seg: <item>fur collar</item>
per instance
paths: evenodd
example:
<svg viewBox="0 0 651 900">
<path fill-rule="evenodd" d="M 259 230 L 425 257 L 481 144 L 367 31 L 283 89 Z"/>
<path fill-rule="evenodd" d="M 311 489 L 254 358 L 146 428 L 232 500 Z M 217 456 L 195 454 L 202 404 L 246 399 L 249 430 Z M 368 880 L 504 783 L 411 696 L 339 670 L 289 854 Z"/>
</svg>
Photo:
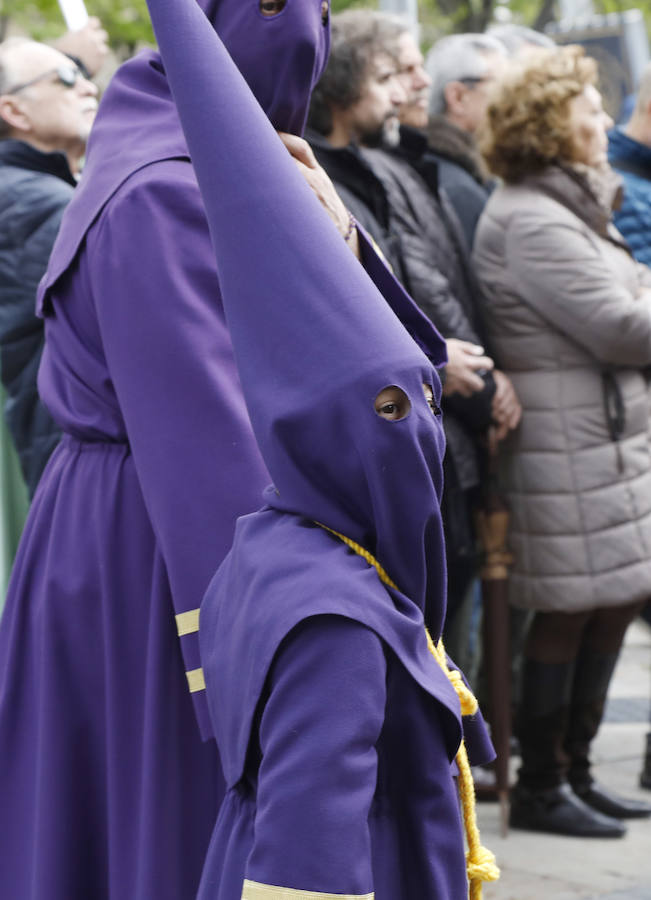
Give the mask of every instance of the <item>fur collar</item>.
<svg viewBox="0 0 651 900">
<path fill-rule="evenodd" d="M 429 148 L 438 155 L 456 163 L 468 171 L 473 178 L 483 185 L 491 180 L 477 147 L 474 136 L 450 122 L 445 116 L 440 115 L 431 117 L 428 124 L 427 133 Z"/>
</svg>

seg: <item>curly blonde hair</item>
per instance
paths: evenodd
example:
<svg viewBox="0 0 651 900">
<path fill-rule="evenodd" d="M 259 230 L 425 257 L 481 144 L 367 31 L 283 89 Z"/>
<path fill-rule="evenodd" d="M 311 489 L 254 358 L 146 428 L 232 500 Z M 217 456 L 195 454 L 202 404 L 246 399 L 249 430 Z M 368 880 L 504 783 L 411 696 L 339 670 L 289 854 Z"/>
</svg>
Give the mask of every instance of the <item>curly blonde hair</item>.
<svg viewBox="0 0 651 900">
<path fill-rule="evenodd" d="M 530 50 L 522 63 L 513 63 L 498 85 L 490 103 L 479 137 L 479 148 L 491 172 L 509 182 L 517 181 L 525 175 L 538 172 L 554 161 L 575 162 L 579 156 L 570 123 L 570 101 L 581 94 L 588 85 L 594 85 L 597 80 L 597 66 L 594 60 L 585 56 L 583 48 L 575 45 L 561 47 Z"/>
</svg>

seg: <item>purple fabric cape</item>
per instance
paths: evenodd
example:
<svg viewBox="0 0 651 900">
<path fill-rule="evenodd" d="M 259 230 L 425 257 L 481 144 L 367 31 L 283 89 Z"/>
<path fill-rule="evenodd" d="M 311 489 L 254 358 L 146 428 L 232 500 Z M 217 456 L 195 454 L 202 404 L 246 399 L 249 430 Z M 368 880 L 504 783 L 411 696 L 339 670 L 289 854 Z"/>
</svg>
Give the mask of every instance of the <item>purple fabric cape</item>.
<svg viewBox="0 0 651 900">
<path fill-rule="evenodd" d="M 459 803 L 450 763 L 459 735 L 459 719 L 415 681 L 387 644 L 356 618 L 318 613 L 303 621 L 282 640 L 274 656 L 258 706 L 242 777 L 228 789 L 206 859 L 198 900 L 241 900 L 243 877 L 259 883 L 328 894 L 363 895 L 374 891 L 377 900 L 411 900 L 419 896 L 448 900 L 464 900 L 468 891 Z M 222 577 L 235 591 L 236 602 L 221 605 L 220 630 L 231 624 L 232 643 L 217 635 L 217 650 L 207 669 L 220 738 L 232 747 L 242 721 L 235 685 L 258 667 L 256 654 L 270 645 L 255 637 L 268 626 L 278 629 L 279 611 L 291 612 L 327 608 L 330 590 L 357 617 L 363 568 L 345 570 L 336 540 L 301 540 L 292 517 L 272 510 L 240 520 L 236 546 Z M 369 617 L 380 618 L 383 603 L 369 569 L 362 600 L 370 605 Z M 256 533 L 285 554 L 274 559 L 255 560 Z M 308 581 L 304 566 L 311 572 L 310 594 L 297 595 Z M 259 590 L 243 590 L 246 576 L 252 576 Z M 278 590 L 282 584 L 290 593 L 281 599 Z"/>
</svg>

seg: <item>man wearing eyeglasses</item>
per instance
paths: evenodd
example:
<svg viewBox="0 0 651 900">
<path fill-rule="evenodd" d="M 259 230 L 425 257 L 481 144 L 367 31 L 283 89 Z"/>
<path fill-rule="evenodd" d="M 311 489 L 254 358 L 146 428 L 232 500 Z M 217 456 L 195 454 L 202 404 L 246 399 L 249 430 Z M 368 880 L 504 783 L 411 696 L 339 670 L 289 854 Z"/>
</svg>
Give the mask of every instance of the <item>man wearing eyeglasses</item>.
<svg viewBox="0 0 651 900">
<path fill-rule="evenodd" d="M 493 84 L 502 74 L 507 64 L 506 50 L 498 39 L 489 35 L 468 33 L 447 36 L 438 41 L 429 51 L 426 62 L 426 70 L 431 82 L 429 98 L 429 116 L 415 126 L 426 129 L 430 155 L 438 167 L 438 182 L 449 194 L 462 225 L 468 246 L 472 248 L 477 221 L 488 198 L 492 185 L 477 148 L 475 135 L 484 117 Z"/>
<path fill-rule="evenodd" d="M 71 197 L 97 107 L 97 89 L 68 57 L 50 46 L 16 38 L 0 45 L 0 370 L 6 394 L 5 418 L 18 452 L 25 481 L 32 497 L 43 469 L 59 437 L 59 431 L 38 396 L 36 380 L 43 344 L 43 325 L 34 312 L 37 285 L 46 267 L 64 210 Z"/>
</svg>

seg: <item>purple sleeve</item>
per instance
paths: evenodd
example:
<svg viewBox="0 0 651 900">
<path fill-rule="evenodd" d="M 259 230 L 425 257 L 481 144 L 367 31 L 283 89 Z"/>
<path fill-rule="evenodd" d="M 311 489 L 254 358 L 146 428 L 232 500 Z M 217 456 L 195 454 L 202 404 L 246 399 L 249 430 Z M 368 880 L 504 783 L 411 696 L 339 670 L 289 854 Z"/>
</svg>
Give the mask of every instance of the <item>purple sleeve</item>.
<svg viewBox="0 0 651 900">
<path fill-rule="evenodd" d="M 94 300 L 107 367 L 116 394 L 152 526 L 162 550 L 177 612 L 198 607 L 208 582 L 230 547 L 236 517 L 262 506 L 261 492 L 269 480 L 252 434 L 223 317 L 214 257 L 196 183 L 189 163 L 168 160 L 133 176 L 110 201 L 88 238 Z"/>
<path fill-rule="evenodd" d="M 485 765 L 495 759 L 496 755 L 484 718 L 479 707 L 473 715 L 466 715 L 462 717 L 463 735 L 469 760 L 471 766 Z M 466 676 L 446 652 L 446 662 L 449 669 L 458 671 L 469 690 L 473 692 Z M 455 760 L 454 765 L 455 775 L 458 771 Z"/>
<path fill-rule="evenodd" d="M 383 727 L 386 697 L 386 663 L 381 641 L 372 631 L 354 621 L 334 616 L 318 616 L 305 621 L 290 634 L 277 653 L 269 678 L 269 695 L 261 717 L 259 735 L 262 757 L 259 773 L 254 844 L 247 864 L 246 878 L 256 883 L 331 894 L 363 895 L 373 891 L 368 816 L 376 785 L 377 767 L 376 743 Z"/>
</svg>

